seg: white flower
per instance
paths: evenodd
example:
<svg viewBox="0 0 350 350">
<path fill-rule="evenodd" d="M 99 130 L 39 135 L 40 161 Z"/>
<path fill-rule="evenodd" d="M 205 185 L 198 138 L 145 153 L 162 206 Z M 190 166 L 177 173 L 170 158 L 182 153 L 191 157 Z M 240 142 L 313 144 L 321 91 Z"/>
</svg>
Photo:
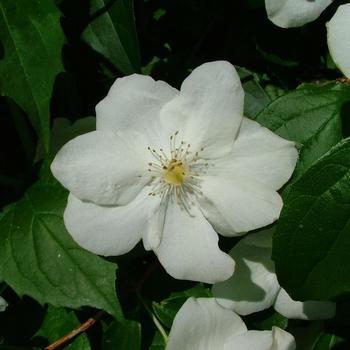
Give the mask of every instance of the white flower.
<svg viewBox="0 0 350 350">
<path fill-rule="evenodd" d="M 310 0 L 265 0 L 265 4 L 267 13 L 270 20 L 276 25 L 283 28 L 288 28 L 301 26 L 316 19 L 324 10 L 327 7 L 334 1 L 332 0 L 318 0 L 314 1 Z"/>
<path fill-rule="evenodd" d="M 350 11 L 350 4 L 344 4 L 346 5 L 339 6 L 335 14 L 332 18 L 327 24 L 328 42 L 328 46 L 332 57 L 334 61 L 340 70 L 350 79 Z"/>
<path fill-rule="evenodd" d="M 271 258 L 272 248 L 272 230 L 270 229 L 257 233 L 248 235 L 237 243 L 229 254 L 235 259 L 236 266 L 234 275 L 226 281 L 214 285 L 212 289 L 214 295 L 223 306 L 231 308 L 241 315 L 246 315 L 266 309 L 273 305 L 276 311 L 288 318 L 293 319 L 302 319 L 319 320 L 331 318 L 335 315 L 335 304 L 331 302 L 315 301 L 309 301 L 301 302 L 292 300 L 285 290 L 279 285 L 275 271 L 274 263 Z"/>
<path fill-rule="evenodd" d="M 227 62 L 219 61 L 204 64 L 194 70 L 183 83 L 180 92 L 162 81 L 155 81 L 149 77 L 136 74 L 116 80 L 105 99 L 96 106 L 97 130 L 78 137 L 68 143 L 60 150 L 51 166 L 53 174 L 70 192 L 64 216 L 65 224 L 74 239 L 85 248 L 100 255 L 120 255 L 129 251 L 142 239 L 146 249 L 153 250 L 169 274 L 176 278 L 213 283 L 227 279 L 233 274 L 234 261 L 218 248 L 218 237 L 214 229 L 226 236 L 234 236 L 269 224 L 278 219 L 283 202 L 276 191 L 291 177 L 297 158 L 297 152 L 293 143 L 279 137 L 257 123 L 243 117 L 244 93 L 238 76 L 233 66 Z"/>
<path fill-rule="evenodd" d="M 175 318 L 170 332 L 167 350 L 248 350 L 252 349 L 257 350 L 295 350 L 295 341 L 293 336 L 287 332 L 277 327 L 273 327 L 272 331 L 248 331 L 242 319 L 233 311 L 225 308 L 219 305 L 214 298 L 189 298 L 184 304 L 178 312 Z"/>
</svg>

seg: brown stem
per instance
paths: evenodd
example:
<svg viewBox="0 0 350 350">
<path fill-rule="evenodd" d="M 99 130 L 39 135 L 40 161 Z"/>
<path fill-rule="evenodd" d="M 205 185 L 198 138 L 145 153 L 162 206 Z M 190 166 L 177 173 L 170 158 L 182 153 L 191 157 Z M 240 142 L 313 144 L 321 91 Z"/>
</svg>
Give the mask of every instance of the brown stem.
<svg viewBox="0 0 350 350">
<path fill-rule="evenodd" d="M 90 318 L 83 323 L 77 328 L 73 330 L 64 336 L 47 347 L 46 346 L 45 350 L 54 350 L 60 347 L 66 343 L 70 341 L 79 334 L 84 332 L 90 328 L 96 323 L 99 318 L 101 318 L 104 313 L 104 311 L 99 311 L 95 316 Z"/>
<path fill-rule="evenodd" d="M 342 83 L 350 83 L 350 79 L 344 76 L 343 77 L 337 78 L 336 81 Z"/>
</svg>

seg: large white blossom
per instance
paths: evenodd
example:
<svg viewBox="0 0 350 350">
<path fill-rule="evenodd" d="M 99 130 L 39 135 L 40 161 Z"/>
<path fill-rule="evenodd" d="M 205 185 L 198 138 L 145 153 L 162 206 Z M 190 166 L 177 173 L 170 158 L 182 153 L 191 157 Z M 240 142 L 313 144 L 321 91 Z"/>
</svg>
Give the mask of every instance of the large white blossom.
<svg viewBox="0 0 350 350">
<path fill-rule="evenodd" d="M 252 349 L 257 350 L 295 350 L 295 341 L 293 336 L 287 332 L 277 327 L 273 327 L 272 331 L 260 331 L 248 330 L 241 318 L 234 311 L 225 308 L 218 304 L 214 298 L 189 298 L 184 304 L 178 312 L 175 318 L 170 332 L 167 350 L 248 350 Z"/>
<path fill-rule="evenodd" d="M 292 142 L 282 139 L 257 123 L 243 117 L 244 93 L 238 76 L 233 66 L 224 60 L 204 64 L 195 69 L 184 81 L 179 92 L 163 81 L 155 81 L 150 77 L 136 74 L 116 80 L 106 97 L 96 107 L 96 131 L 85 134 L 70 141 L 59 151 L 51 166 L 53 174 L 70 192 L 64 216 L 65 225 L 76 242 L 86 249 L 101 255 L 120 255 L 129 251 L 142 239 L 146 250 L 153 250 L 169 274 L 176 278 L 214 283 L 229 278 L 234 270 L 234 261 L 219 249 L 217 232 L 227 236 L 235 236 L 271 223 L 279 217 L 283 202 L 277 191 L 291 176 L 297 159 L 297 152 Z"/>
<path fill-rule="evenodd" d="M 318 18 L 321 13 L 334 1 L 332 0 L 265 0 L 265 3 L 267 14 L 270 20 L 276 25 L 283 28 L 288 28 L 301 26 Z"/>
<path fill-rule="evenodd" d="M 248 235 L 238 242 L 230 252 L 236 263 L 236 267 L 234 275 L 226 281 L 214 285 L 212 289 L 214 296 L 218 299 L 220 303 L 226 307 L 231 308 L 241 315 L 246 315 L 266 309 L 273 305 L 276 311 L 288 318 L 292 319 L 319 320 L 331 318 L 335 315 L 335 303 L 325 301 L 308 301 L 302 302 L 292 300 L 285 290 L 279 285 L 275 271 L 274 263 L 271 258 L 272 248 L 272 228 L 258 233 Z"/>
<path fill-rule="evenodd" d="M 328 46 L 332 57 L 334 61 L 338 67 L 344 74 L 346 76 L 350 79 L 350 4 L 344 4 L 346 5 L 339 6 L 335 14 L 332 18 L 327 24 L 328 42 Z"/>
</svg>

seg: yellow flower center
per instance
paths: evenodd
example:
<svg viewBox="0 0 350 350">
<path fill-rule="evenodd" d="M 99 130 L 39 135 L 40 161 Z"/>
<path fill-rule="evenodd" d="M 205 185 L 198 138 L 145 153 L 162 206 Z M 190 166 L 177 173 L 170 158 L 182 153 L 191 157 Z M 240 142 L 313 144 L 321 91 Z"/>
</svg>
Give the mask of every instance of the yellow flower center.
<svg viewBox="0 0 350 350">
<path fill-rule="evenodd" d="M 177 139 L 178 131 L 169 136 L 169 149 L 164 150 L 163 148 L 156 149 L 149 146 L 147 148 L 154 160 L 148 163 L 148 171 L 151 189 L 148 196 L 160 196 L 162 203 L 167 203 L 168 200 L 175 202 L 191 216 L 191 207 L 196 204 L 196 197 L 203 195 L 201 188 L 201 176 L 207 173 L 208 164 L 201 158 L 200 154 L 203 150 L 203 148 L 192 150 L 191 144 L 184 141 L 178 142 Z"/>
<path fill-rule="evenodd" d="M 184 164 L 180 161 L 175 160 L 177 159 L 172 159 L 167 167 L 164 167 L 164 179 L 167 183 L 172 185 L 179 186 L 183 184 L 185 180 L 186 176 L 186 170 Z"/>
</svg>

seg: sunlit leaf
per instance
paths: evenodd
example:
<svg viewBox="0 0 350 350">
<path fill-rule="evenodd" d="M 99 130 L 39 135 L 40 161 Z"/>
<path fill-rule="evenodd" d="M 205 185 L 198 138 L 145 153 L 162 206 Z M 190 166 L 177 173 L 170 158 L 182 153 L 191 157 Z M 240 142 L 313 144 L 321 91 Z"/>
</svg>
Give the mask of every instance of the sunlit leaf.
<svg viewBox="0 0 350 350">
<path fill-rule="evenodd" d="M 257 116 L 256 121 L 267 127 L 274 132 L 282 137 L 296 142 L 300 149 L 299 160 L 294 176 L 296 178 L 306 171 L 316 160 L 342 139 L 342 123 L 341 118 L 342 106 L 346 101 L 350 100 L 350 86 L 338 84 L 331 84 L 324 86 L 319 86 L 307 85 L 299 89 L 281 97 L 274 101 Z"/>
</svg>

